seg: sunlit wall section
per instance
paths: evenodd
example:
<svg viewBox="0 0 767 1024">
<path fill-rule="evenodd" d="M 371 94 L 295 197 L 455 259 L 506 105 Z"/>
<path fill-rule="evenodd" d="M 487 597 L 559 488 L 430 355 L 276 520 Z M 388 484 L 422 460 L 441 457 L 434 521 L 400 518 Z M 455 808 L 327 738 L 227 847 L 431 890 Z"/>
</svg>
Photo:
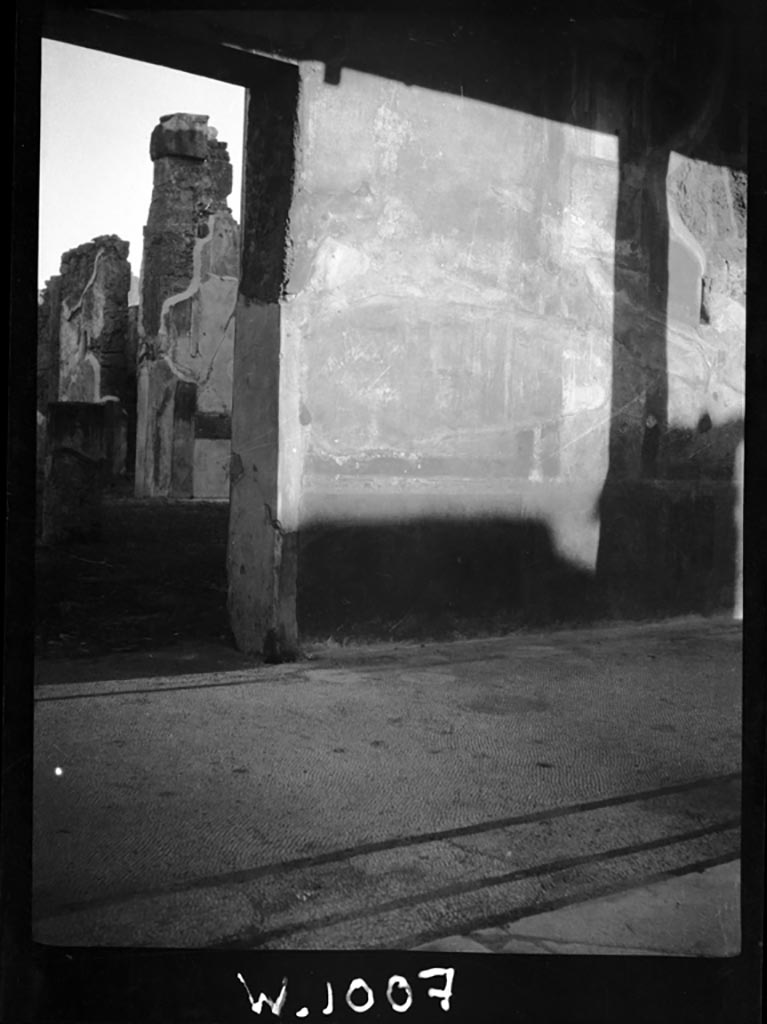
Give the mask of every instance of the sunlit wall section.
<svg viewBox="0 0 767 1024">
<path fill-rule="evenodd" d="M 297 426 L 285 453 L 302 482 L 301 527 L 323 522 L 412 521 L 425 517 L 479 522 L 487 516 L 536 525 L 545 533 L 546 558 L 559 557 L 588 570 L 594 567 L 598 535 L 595 505 L 607 470 L 613 318 L 613 270 L 618 173 L 617 138 L 506 108 L 344 70 L 339 85 L 325 84 L 321 65 L 302 68 L 299 163 L 291 223 L 291 268 L 284 314 L 283 365 L 297 367 Z"/>
<path fill-rule="evenodd" d="M 715 535 L 727 537 L 735 529 L 735 585 L 732 599 L 722 595 L 722 604 L 731 603 L 737 617 L 742 613 L 742 445 L 745 391 L 746 295 L 746 232 L 747 178 L 744 172 L 671 153 L 667 179 L 667 201 L 669 224 L 667 360 L 668 370 L 668 428 L 664 454 L 665 472 L 669 479 L 697 481 L 702 501 L 717 487 L 732 485 L 732 501 L 722 504 Z"/>
<path fill-rule="evenodd" d="M 745 365 L 746 173 L 671 154 L 667 183 L 669 230 L 668 367 L 668 418 L 671 426 L 708 435 L 710 429 L 741 422 L 744 414 Z M 709 437 L 681 453 L 682 459 L 697 460 L 707 472 L 730 478 L 732 451 L 727 466 L 718 465 L 724 456 Z M 671 449 L 667 457 L 674 463 L 680 456 Z"/>
</svg>

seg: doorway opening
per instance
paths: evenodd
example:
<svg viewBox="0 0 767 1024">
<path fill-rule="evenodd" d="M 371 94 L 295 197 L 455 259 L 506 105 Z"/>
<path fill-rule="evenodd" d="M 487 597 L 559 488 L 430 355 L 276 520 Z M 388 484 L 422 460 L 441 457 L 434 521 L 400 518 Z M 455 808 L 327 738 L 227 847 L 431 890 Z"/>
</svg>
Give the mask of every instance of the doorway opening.
<svg viewBox="0 0 767 1024">
<path fill-rule="evenodd" d="M 42 39 L 38 277 L 37 402 L 37 578 L 36 645 L 38 669 L 51 659 L 95 657 L 111 653 L 146 657 L 161 650 L 208 641 L 230 654 L 226 601 L 226 568 L 234 326 L 239 270 L 239 232 L 245 90 L 242 86 L 51 39 Z"/>
</svg>

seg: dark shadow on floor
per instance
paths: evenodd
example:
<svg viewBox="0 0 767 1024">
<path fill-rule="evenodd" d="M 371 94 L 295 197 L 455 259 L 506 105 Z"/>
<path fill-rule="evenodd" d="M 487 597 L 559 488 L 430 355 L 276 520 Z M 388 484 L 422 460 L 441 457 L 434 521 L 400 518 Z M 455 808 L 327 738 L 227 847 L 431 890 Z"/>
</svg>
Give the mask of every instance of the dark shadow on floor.
<svg viewBox="0 0 767 1024">
<path fill-rule="evenodd" d="M 78 659 L 82 663 L 89 659 L 113 656 L 135 669 L 145 665 L 151 673 L 160 674 L 176 665 L 175 671 L 192 671 L 197 659 L 188 657 L 190 644 L 199 652 L 212 647 L 217 653 L 204 659 L 200 670 L 218 667 L 215 662 L 223 657 L 227 668 L 230 654 L 241 659 L 233 650 L 226 607 L 226 547 L 228 503 L 145 501 L 105 497 L 102 505 L 100 538 L 92 541 L 36 547 L 36 652 L 39 666 L 42 661 Z M 157 652 L 167 652 L 158 661 Z"/>
</svg>

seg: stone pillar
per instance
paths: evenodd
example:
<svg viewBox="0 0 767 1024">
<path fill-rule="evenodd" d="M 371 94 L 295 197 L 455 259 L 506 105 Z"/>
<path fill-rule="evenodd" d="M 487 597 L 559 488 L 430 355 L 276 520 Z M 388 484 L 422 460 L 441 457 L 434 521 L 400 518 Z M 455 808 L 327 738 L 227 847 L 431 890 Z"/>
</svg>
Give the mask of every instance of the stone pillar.
<svg viewBox="0 0 767 1024">
<path fill-rule="evenodd" d="M 233 376 L 232 441 L 230 518 L 227 561 L 230 622 L 238 648 L 249 653 L 261 653 L 270 662 L 294 658 L 297 647 L 295 599 L 297 494 L 286 477 L 284 451 L 292 417 L 285 384 L 292 376 L 282 334 L 282 305 L 286 274 L 289 214 L 293 192 L 295 131 L 298 100 L 298 69 L 274 62 L 265 67 L 262 83 L 248 91 L 247 106 L 241 278 L 237 305 Z M 297 404 L 297 387 L 291 390 Z"/>
<path fill-rule="evenodd" d="M 227 497 L 230 438 L 232 352 L 234 340 L 234 317 L 239 269 L 239 230 L 226 203 L 233 181 L 226 144 L 218 141 L 206 115 L 180 113 L 163 116 L 151 135 L 150 155 L 155 167 L 153 193 L 144 238 L 138 322 L 138 394 L 135 492 L 138 496 Z M 216 420 L 216 431 L 211 438 L 207 420 Z M 185 413 L 193 408 L 191 420 Z"/>
</svg>

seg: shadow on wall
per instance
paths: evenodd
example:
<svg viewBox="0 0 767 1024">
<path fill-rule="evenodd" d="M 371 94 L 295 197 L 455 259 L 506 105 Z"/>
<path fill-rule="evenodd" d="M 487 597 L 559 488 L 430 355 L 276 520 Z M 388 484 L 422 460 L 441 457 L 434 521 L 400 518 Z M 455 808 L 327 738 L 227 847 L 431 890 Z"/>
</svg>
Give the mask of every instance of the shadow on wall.
<svg viewBox="0 0 767 1024">
<path fill-rule="evenodd" d="M 426 515 L 404 523 L 383 520 L 347 525 L 317 524 L 300 532 L 297 594 L 299 631 L 304 640 L 357 638 L 421 639 L 497 633 L 524 626 L 567 624 L 614 618 L 635 618 L 731 610 L 736 596 L 735 553 L 736 549 L 734 463 L 743 428 L 740 420 L 716 429 L 703 422 L 699 431 L 672 431 L 667 434 L 667 447 L 685 450 L 685 479 L 608 481 L 593 514 L 601 520 L 599 553 L 595 572 L 577 565 L 560 554 L 550 527 L 539 520 L 496 516 L 458 521 Z"/>
<path fill-rule="evenodd" d="M 735 479 L 736 454 L 743 435 L 742 419 L 718 428 L 711 428 L 703 417 L 698 432 L 674 429 L 666 433 L 667 446 L 685 450 L 685 463 L 672 479 L 628 480 L 608 476 L 596 511 L 600 520 L 600 539 L 596 573 L 603 612 L 616 617 L 634 617 L 644 614 L 665 614 L 731 612 L 738 604 L 736 511 L 739 497 Z"/>
<path fill-rule="evenodd" d="M 393 639 L 449 637 L 458 634 L 490 634 L 523 625 L 571 619 L 575 608 L 580 620 L 595 616 L 597 596 L 593 575 L 557 556 L 548 527 L 538 521 L 494 518 L 461 522 L 425 517 L 404 524 L 379 522 L 348 526 L 318 526 L 301 532 L 298 589 L 298 625 L 303 639 L 385 637 Z"/>
</svg>

